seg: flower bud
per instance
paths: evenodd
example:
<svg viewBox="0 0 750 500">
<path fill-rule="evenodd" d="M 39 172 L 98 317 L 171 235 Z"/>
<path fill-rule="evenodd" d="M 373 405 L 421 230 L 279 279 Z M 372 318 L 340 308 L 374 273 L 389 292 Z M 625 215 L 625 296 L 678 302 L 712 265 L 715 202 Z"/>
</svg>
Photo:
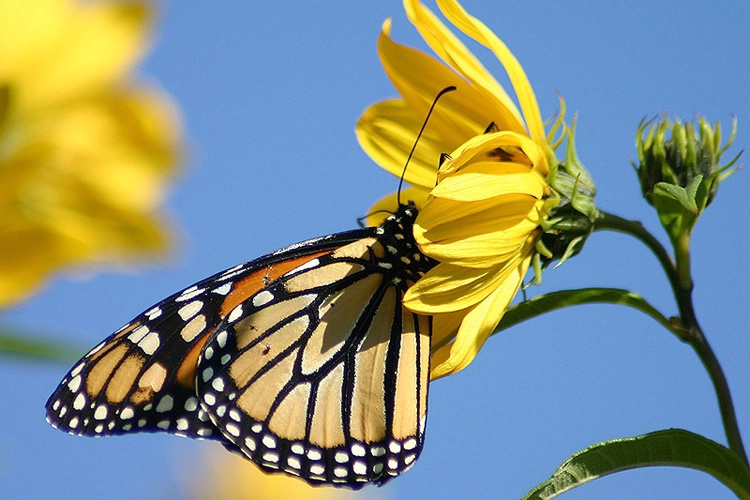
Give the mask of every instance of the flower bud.
<svg viewBox="0 0 750 500">
<path fill-rule="evenodd" d="M 657 123 L 643 122 L 639 125 L 636 140 L 637 149 L 640 166 L 635 166 L 644 198 L 656 209 L 662 224 L 674 244 L 688 236 L 701 214 L 715 197 L 719 184 L 738 169 L 730 169 L 739 158 L 739 154 L 726 164 L 721 166 L 721 156 L 732 143 L 735 137 L 737 125 L 735 119 L 728 142 L 722 146 L 720 124 L 713 127 L 703 117 L 699 117 L 697 123 L 684 123 L 677 117 L 673 123 L 666 117 Z"/>
<path fill-rule="evenodd" d="M 721 146 L 721 129 L 719 123 L 713 128 L 705 118 L 699 116 L 697 126 L 693 123 L 684 123 L 677 117 L 673 124 L 667 117 L 654 124 L 650 121 L 640 123 L 637 131 L 636 142 L 639 164 L 636 168 L 644 198 L 654 206 L 654 191 L 658 185 L 663 183 L 685 189 L 699 177 L 703 186 L 701 199 L 696 199 L 696 207 L 700 212 L 709 205 L 715 196 L 720 182 L 735 171 L 726 171 L 738 160 L 739 154 L 725 165 L 721 166 L 721 156 L 732 143 L 736 134 L 737 122 L 733 120 L 732 132 L 726 144 Z"/>
</svg>

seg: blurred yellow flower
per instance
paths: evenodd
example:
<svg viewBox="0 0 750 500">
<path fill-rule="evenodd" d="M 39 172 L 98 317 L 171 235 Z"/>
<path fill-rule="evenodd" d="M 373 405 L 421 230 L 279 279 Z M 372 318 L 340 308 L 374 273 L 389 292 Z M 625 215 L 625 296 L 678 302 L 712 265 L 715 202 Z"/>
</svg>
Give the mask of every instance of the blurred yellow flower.
<svg viewBox="0 0 750 500">
<path fill-rule="evenodd" d="M 156 213 L 162 200 L 165 184 L 173 174 L 180 149 L 180 125 L 175 106 L 164 92 L 150 85 L 134 82 L 133 68 L 146 52 L 152 12 L 146 2 L 97 2 L 70 0 L 0 0 L 0 197 L 0 306 L 6 306 L 33 293 L 54 272 L 66 266 L 121 261 L 163 252 L 169 239 L 165 224 Z"/>
<path fill-rule="evenodd" d="M 445 95 L 439 103 L 404 177 L 413 186 L 402 192 L 401 199 L 414 201 L 421 210 L 413 230 L 423 253 L 441 262 L 408 290 L 403 303 L 417 313 L 433 315 L 432 379 L 455 373 L 468 366 L 497 325 L 521 285 L 542 234 L 540 225 L 556 202 L 548 183 L 550 166 L 557 164 L 553 147 L 549 145 L 536 98 L 523 69 L 504 43 L 480 21 L 470 15 L 455 0 L 438 0 L 438 6 L 447 19 L 468 36 L 492 50 L 507 71 L 523 113 L 519 111 L 504 89 L 452 32 L 418 0 L 404 0 L 407 15 L 428 44 L 446 64 L 416 50 L 395 43 L 389 38 L 390 20 L 384 24 L 378 46 L 384 69 L 403 98 L 380 102 L 367 109 L 357 124 L 357 136 L 364 150 L 385 169 L 399 176 L 415 137 L 436 94 L 451 84 L 458 90 Z M 395 210 L 396 194 L 379 201 L 372 210 Z M 447 152 L 451 155 L 438 171 L 440 154 Z"/>
<path fill-rule="evenodd" d="M 282 500 L 293 499 L 316 500 L 343 500 L 384 498 L 381 494 L 348 491 L 332 487 L 312 486 L 302 480 L 286 474 L 266 474 L 255 464 L 237 455 L 227 453 L 222 450 L 216 453 L 209 453 L 205 462 L 196 473 L 192 474 L 186 479 L 192 490 L 188 497 L 200 500 Z"/>
</svg>

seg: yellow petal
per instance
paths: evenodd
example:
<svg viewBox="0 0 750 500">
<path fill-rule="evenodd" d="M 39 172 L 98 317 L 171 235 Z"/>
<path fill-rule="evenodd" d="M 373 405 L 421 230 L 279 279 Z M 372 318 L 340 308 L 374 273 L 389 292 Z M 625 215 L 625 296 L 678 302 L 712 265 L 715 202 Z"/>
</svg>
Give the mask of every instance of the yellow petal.
<svg viewBox="0 0 750 500">
<path fill-rule="evenodd" d="M 531 260 L 530 256 L 521 262 L 505 280 L 502 285 L 480 303 L 468 311 L 456 335 L 456 339 L 450 346 L 449 355 L 444 359 L 436 360 L 430 374 L 433 379 L 459 372 L 471 363 L 487 339 L 497 326 L 520 287 Z"/>
<path fill-rule="evenodd" d="M 8 40 L 10 49 L 0 49 L 0 60 L 9 56 L 0 66 L 0 77 L 7 80 L 13 94 L 15 112 L 22 112 L 52 105 L 81 94 L 96 92 L 98 88 L 112 84 L 122 79 L 143 54 L 147 44 L 147 35 L 151 14 L 149 6 L 144 2 L 101 2 L 89 3 L 60 0 L 44 0 L 40 2 L 20 2 L 24 4 L 41 4 L 34 7 L 15 7 L 14 15 L 4 16 L 6 26 L 11 24 L 9 33 L 0 27 L 0 33 L 5 32 L 5 36 L 0 37 L 0 47 Z M 9 54 L 15 48 L 19 49 L 17 53 Z"/>
<path fill-rule="evenodd" d="M 404 6 L 409 18 L 427 43 L 435 52 L 441 58 L 456 71 L 472 83 L 481 95 L 474 101 L 488 108 L 485 111 L 487 117 L 486 126 L 492 121 L 502 130 L 507 130 L 523 133 L 525 129 L 522 118 L 515 105 L 504 89 L 456 36 L 427 8 L 417 0 L 404 0 Z"/>
<path fill-rule="evenodd" d="M 405 101 L 393 99 L 381 102 L 369 107 L 358 120 L 356 128 L 356 135 L 360 145 L 376 163 L 394 175 L 400 177 L 404 169 L 408 155 L 414 145 L 418 132 L 424 121 L 425 116 L 417 117 Z M 404 181 L 410 184 L 430 189 L 435 185 L 440 157 L 440 152 L 447 152 L 446 146 L 434 127 L 427 127 L 420 138 L 414 153 L 409 162 Z"/>
<path fill-rule="evenodd" d="M 28 296 L 40 287 L 45 278 L 58 267 L 64 265 L 77 258 L 80 254 L 79 249 L 69 241 L 61 241 L 54 233 L 40 227 L 36 227 L 14 223 L 11 228 L 6 225 L 0 232 L 0 239 L 3 243 L 0 247 L 0 307 L 5 307 Z"/>
<path fill-rule="evenodd" d="M 481 21 L 467 13 L 463 7 L 455 0 L 437 0 L 438 6 L 445 16 L 457 27 L 467 35 L 484 45 L 494 52 L 507 72 L 519 100 L 529 131 L 530 137 L 536 142 L 541 145 L 545 144 L 545 134 L 542 120 L 535 94 L 521 65 L 504 43 Z"/>
<path fill-rule="evenodd" d="M 490 101 L 468 82 L 439 61 L 419 51 L 392 41 L 389 36 L 390 21 L 386 21 L 378 41 L 378 46 L 381 62 L 389 78 L 416 116 L 424 118 L 438 93 L 448 86 L 456 86 L 457 90 L 443 96 L 435 108 L 428 125 L 436 131 L 443 142 L 443 147 L 439 152 L 448 152 L 457 147 L 469 138 L 481 133 L 493 122 L 501 118 L 502 109 L 498 108 L 497 101 Z"/>
<path fill-rule="evenodd" d="M 434 268 L 408 289 L 403 300 L 404 305 L 412 311 L 425 315 L 456 312 L 473 306 L 480 302 L 493 293 L 496 288 L 504 286 L 504 281 L 524 256 L 517 254 L 502 266 L 494 267 L 487 269 L 477 269 L 442 263 Z"/>
<path fill-rule="evenodd" d="M 530 170 L 526 165 L 504 162 L 491 162 L 487 161 L 472 163 L 453 175 L 445 177 L 430 193 L 433 197 L 466 202 L 485 200 L 499 196 L 511 194 L 525 194 L 541 200 L 547 187 L 547 181 L 535 171 Z"/>
<path fill-rule="evenodd" d="M 447 360 L 450 354 L 451 342 L 454 340 L 459 327 L 465 315 L 466 311 L 460 311 L 455 313 L 448 313 L 433 315 L 432 326 L 431 358 L 430 361 L 431 367 L 437 366 Z"/>
<path fill-rule="evenodd" d="M 445 263 L 459 264 L 470 267 L 485 267 L 496 265 L 516 252 L 530 236 L 536 237 L 539 224 L 539 214 L 544 202 L 525 195 L 505 195 L 488 202 L 465 203 L 435 198 L 431 199 L 418 216 L 414 229 L 414 234 L 422 252 L 431 257 Z"/>
</svg>

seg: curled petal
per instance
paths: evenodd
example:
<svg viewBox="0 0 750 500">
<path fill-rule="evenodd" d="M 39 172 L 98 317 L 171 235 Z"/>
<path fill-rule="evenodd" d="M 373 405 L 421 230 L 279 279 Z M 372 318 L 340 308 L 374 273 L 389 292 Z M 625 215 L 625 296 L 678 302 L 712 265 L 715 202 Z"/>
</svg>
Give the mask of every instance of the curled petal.
<svg viewBox="0 0 750 500">
<path fill-rule="evenodd" d="M 451 31 L 428 9 L 417 0 L 404 0 L 404 6 L 409 18 L 431 48 L 450 66 L 470 82 L 480 94 L 477 99 L 473 99 L 474 106 L 481 104 L 484 113 L 488 118 L 485 122 L 485 126 L 492 121 L 502 130 L 509 130 L 524 134 L 525 130 L 521 116 L 515 105 L 504 89 L 485 68 L 481 63 Z"/>
<path fill-rule="evenodd" d="M 530 169 L 536 170 L 539 175 L 546 176 L 549 172 L 545 155 L 539 146 L 528 137 L 512 132 L 502 131 L 477 136 L 470 139 L 449 154 L 450 158 L 440 168 L 438 178 L 439 184 L 445 178 L 460 170 L 466 165 L 476 162 L 487 161 L 505 161 L 525 165 Z"/>
<path fill-rule="evenodd" d="M 479 201 L 504 195 L 519 194 L 524 194 L 541 200 L 547 188 L 547 181 L 535 171 L 529 170 L 528 166 L 515 163 L 486 161 L 473 163 L 452 176 L 444 178 L 431 192 L 432 197 L 465 202 Z"/>
<path fill-rule="evenodd" d="M 487 47 L 494 52 L 506 70 L 518 97 L 527 124 L 530 137 L 540 145 L 545 144 L 545 135 L 543 122 L 535 95 L 523 68 L 509 49 L 484 23 L 467 13 L 461 5 L 454 0 L 438 0 L 438 6 L 445 16 L 464 33 Z"/>
</svg>

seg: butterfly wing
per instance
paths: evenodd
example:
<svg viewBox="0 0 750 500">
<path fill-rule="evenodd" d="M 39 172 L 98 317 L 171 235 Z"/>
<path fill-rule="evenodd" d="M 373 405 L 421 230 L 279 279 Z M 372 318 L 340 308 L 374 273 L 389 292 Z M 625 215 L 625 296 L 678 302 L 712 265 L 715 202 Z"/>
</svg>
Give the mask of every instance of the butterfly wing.
<svg viewBox="0 0 750 500">
<path fill-rule="evenodd" d="M 428 317 L 415 315 L 403 307 L 401 299 L 409 285 L 435 264 L 417 252 L 411 231 L 414 213 L 403 206 L 397 217 L 391 217 L 375 236 L 367 237 L 310 260 L 283 275 L 232 309 L 206 344 L 198 364 L 198 393 L 204 410 L 224 437 L 267 471 L 285 471 L 315 483 L 331 483 L 358 488 L 369 482 L 382 483 L 411 467 L 422 449 L 426 417 L 431 325 Z"/>
<path fill-rule="evenodd" d="M 131 432 L 167 432 L 197 438 L 224 439 L 202 409 L 196 394 L 195 375 L 198 357 L 210 335 L 225 316 L 237 306 L 256 294 L 268 283 L 289 270 L 349 243 L 371 235 L 375 229 L 371 228 L 341 233 L 296 244 L 242 265 L 236 266 L 199 282 L 169 297 L 138 316 L 86 354 L 67 374 L 47 402 L 47 420 L 54 426 L 72 434 L 98 436 L 121 434 Z"/>
</svg>

